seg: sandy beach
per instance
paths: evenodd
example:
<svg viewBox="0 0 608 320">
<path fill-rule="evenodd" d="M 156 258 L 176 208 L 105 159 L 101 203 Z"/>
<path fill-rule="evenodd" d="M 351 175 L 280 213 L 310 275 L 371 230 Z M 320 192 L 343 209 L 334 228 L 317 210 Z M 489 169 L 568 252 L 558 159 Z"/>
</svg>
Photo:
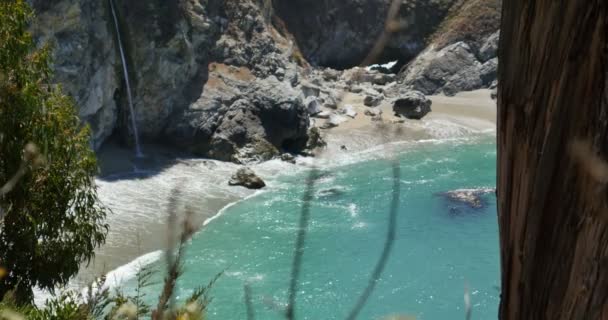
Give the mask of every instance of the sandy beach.
<svg viewBox="0 0 608 320">
<path fill-rule="evenodd" d="M 85 285 L 97 276 L 125 265 L 146 254 L 165 249 L 167 244 L 167 208 L 174 189 L 179 186 L 178 200 L 182 210 L 193 210 L 195 223 L 201 225 L 229 204 L 254 194 L 254 192 L 240 187 L 229 187 L 227 183 L 230 176 L 239 166 L 234 164 L 189 157 L 174 150 L 152 146 L 144 146 L 144 153 L 150 155 L 140 159 L 135 158 L 131 150 L 108 144 L 98 154 L 101 172 L 97 181 L 100 199 L 114 211 L 108 216 L 109 232 L 106 245 L 97 250 L 96 258 L 88 265 L 84 267 L 74 282 L 76 286 Z M 378 107 L 383 110 L 383 121 L 372 121 L 370 116 L 364 114 L 363 96 L 352 94 L 345 95 L 341 104 L 351 104 L 358 113 L 356 117 L 335 128 L 322 130 L 328 146 L 318 154 L 318 159 L 327 161 L 340 155 L 345 156 L 391 142 L 447 138 L 495 130 L 496 120 L 496 107 L 489 90 L 479 90 L 472 92 L 463 92 L 454 97 L 432 96 L 432 112 L 421 120 L 403 120 L 393 115 L 392 107 L 387 101 Z M 289 164 L 276 160 L 252 166 L 255 170 L 270 186 L 283 171 L 305 170 L 305 166 Z M 114 277 L 131 276 L 122 270 L 120 275 L 114 273 Z M 299 159 L 300 163 L 307 165 L 311 162 Z M 111 279 L 113 283 L 122 279 Z"/>
<path fill-rule="evenodd" d="M 496 102 L 491 99 L 491 90 L 478 90 L 469 92 L 462 92 L 453 97 L 441 96 L 428 96 L 432 101 L 432 111 L 421 120 L 411 120 L 400 118 L 394 115 L 390 101 L 384 101 L 379 107 L 382 111 L 383 122 L 372 121 L 370 116 L 364 114 L 367 108 L 363 103 L 364 96 L 350 93 L 344 96 L 341 106 L 352 105 L 357 113 L 356 117 L 335 128 L 324 130 L 328 144 L 327 148 L 320 153 L 320 157 L 331 157 L 337 153 L 344 152 L 342 146 L 346 146 L 346 151 L 353 152 L 364 150 L 382 144 L 399 141 L 414 141 L 430 139 L 436 139 L 453 138 L 478 132 L 494 131 L 496 127 Z"/>
</svg>

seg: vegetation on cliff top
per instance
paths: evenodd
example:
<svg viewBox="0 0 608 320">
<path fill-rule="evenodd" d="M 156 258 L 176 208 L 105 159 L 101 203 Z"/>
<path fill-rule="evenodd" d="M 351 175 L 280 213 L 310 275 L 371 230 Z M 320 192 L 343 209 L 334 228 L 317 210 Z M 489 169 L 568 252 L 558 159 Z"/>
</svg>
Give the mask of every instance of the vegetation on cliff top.
<svg viewBox="0 0 608 320">
<path fill-rule="evenodd" d="M 440 48 L 459 41 L 469 41 L 477 43 L 492 33 L 498 30 L 500 26 L 501 10 L 502 0 L 460 0 L 452 6 L 449 14 L 431 38 L 430 42 Z"/>
</svg>

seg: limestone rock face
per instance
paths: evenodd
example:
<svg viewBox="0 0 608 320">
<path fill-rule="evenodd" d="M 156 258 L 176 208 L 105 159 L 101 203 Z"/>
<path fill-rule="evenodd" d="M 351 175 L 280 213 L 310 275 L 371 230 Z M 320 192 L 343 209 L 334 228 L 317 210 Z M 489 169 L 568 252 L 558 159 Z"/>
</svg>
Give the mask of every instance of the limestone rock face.
<svg viewBox="0 0 608 320">
<path fill-rule="evenodd" d="M 46 43 L 53 46 L 53 64 L 55 71 L 55 81 L 61 84 L 66 93 L 73 97 L 80 108 L 79 113 L 80 118 L 91 126 L 93 134 L 92 144 L 96 149 L 115 129 L 118 112 L 115 95 L 121 86 L 120 79 L 117 75 L 116 70 L 119 59 L 111 39 L 113 35 L 108 28 L 109 24 L 106 8 L 103 1 L 92 1 L 88 3 L 72 0 L 36 0 L 31 3 L 37 15 L 36 21 L 32 26 L 32 32 L 40 45 Z"/>
<path fill-rule="evenodd" d="M 491 188 L 481 188 L 479 189 L 461 189 L 449 191 L 441 194 L 447 199 L 453 202 L 463 203 L 471 208 L 476 209 L 484 208 L 485 204 L 484 197 L 489 194 L 495 194 L 497 189 Z"/>
<path fill-rule="evenodd" d="M 437 51 L 431 48 L 424 52 L 406 71 L 404 80 L 405 84 L 425 94 L 435 94 L 443 92 L 447 95 L 452 95 L 460 91 L 470 90 L 481 88 L 482 84 L 481 73 L 482 64 L 477 59 L 468 44 L 464 42 L 459 42 Z"/>
<path fill-rule="evenodd" d="M 175 115 L 167 127 L 166 132 L 167 138 L 176 144 L 185 147 L 198 154 L 209 156 L 216 159 L 239 162 L 245 162 L 269 159 L 280 154 L 280 150 L 297 152 L 306 146 L 309 115 L 298 91 L 291 87 L 289 83 L 282 82 L 273 76 L 263 79 L 256 78 L 248 68 L 229 66 L 222 64 L 211 64 L 208 82 L 204 86 L 202 95 L 184 111 Z"/>
<path fill-rule="evenodd" d="M 182 6 L 175 1 L 153 0 L 149 1 L 115 1 L 119 16 L 122 22 L 121 26 L 127 54 L 131 63 L 130 67 L 136 118 L 142 140 L 156 140 L 164 137 L 164 130 L 171 115 L 199 97 L 207 75 L 207 66 L 211 57 L 211 51 L 220 37 L 222 25 L 219 2 L 211 0 L 205 8 L 195 1 L 185 1 Z M 127 115 L 123 115 L 119 120 L 119 128 L 128 128 Z M 121 95 L 121 110 L 125 110 L 126 102 L 125 95 Z M 123 129 L 122 136 L 126 136 L 127 132 Z"/>
<path fill-rule="evenodd" d="M 297 64 L 290 60 L 290 43 L 266 22 L 257 1 L 213 0 L 202 3 L 195 1 L 174 2 L 159 0 L 145 1 L 114 1 L 126 54 L 134 100 L 135 118 L 142 140 L 172 142 L 199 154 L 225 160 L 240 161 L 263 149 L 263 160 L 281 149 L 297 149 L 305 146 L 307 140 L 308 116 L 293 87 L 298 83 Z M 111 17 L 108 1 L 56 0 L 51 1 L 31 0 L 38 14 L 33 32 L 39 40 L 56 42 L 56 78 L 77 101 L 82 119 L 90 123 L 93 129 L 95 146 L 99 146 L 110 134 L 117 131 L 122 138 L 131 136 L 128 108 L 121 62 L 118 52 L 113 21 L 107 21 Z"/>
<path fill-rule="evenodd" d="M 496 79 L 500 15 L 501 0 L 487 0 L 483 1 L 471 0 L 464 0 L 452 8 L 452 12 L 446 21 L 444 21 L 442 29 L 438 30 L 427 48 L 414 59 L 409 64 L 401 73 L 400 77 L 408 88 L 420 91 L 427 95 L 443 93 L 450 96 L 462 91 L 466 91 L 489 87 L 492 81 Z"/>
<path fill-rule="evenodd" d="M 496 31 L 487 38 L 485 40 L 479 50 L 479 55 L 480 61 L 484 62 L 496 57 L 497 57 L 498 47 L 498 43 L 500 35 L 500 31 Z"/>
<path fill-rule="evenodd" d="M 298 82 L 297 64 L 289 59 L 290 44 L 264 19 L 264 15 L 256 1 L 226 0 L 213 0 L 203 3 L 188 0 L 183 6 L 160 0 L 145 3 L 127 2 L 124 9 L 133 41 L 132 54 L 137 71 L 136 113 L 143 115 L 138 118 L 142 134 L 150 139 L 167 141 L 202 156 L 241 163 L 267 160 L 278 155 L 283 151 L 298 152 L 306 145 L 309 114 L 294 87 Z M 142 14 L 141 10 L 150 10 L 150 15 Z"/>
<path fill-rule="evenodd" d="M 246 0 L 114 1 L 134 99 L 134 115 L 143 142 L 168 143 L 202 156 L 238 162 L 266 160 L 286 152 L 299 153 L 305 148 L 311 123 L 310 116 L 323 119 L 327 127 L 335 126 L 348 117 L 339 116 L 342 94 L 349 91 L 368 96 L 367 105 L 376 106 L 384 99 L 397 98 L 415 88 L 425 94 L 444 93 L 448 95 L 489 85 L 496 76 L 498 34 L 492 23 L 485 20 L 492 12 L 477 15 L 480 27 L 473 30 L 456 28 L 460 12 L 475 12 L 468 3 L 493 3 L 501 0 L 416 0 L 404 2 L 398 15 L 404 27 L 390 37 L 378 60 L 401 60 L 395 68 L 354 68 L 344 71 L 336 70 L 360 64 L 382 32 L 391 0 L 338 0 L 332 1 L 282 0 L 272 1 Z M 77 102 L 82 120 L 90 124 L 93 131 L 93 147 L 99 147 L 111 134 L 128 144 L 133 140 L 124 78 L 115 29 L 108 0 L 29 0 L 38 14 L 31 30 L 40 43 L 51 42 L 55 44 L 55 78 Z M 403 72 L 396 74 L 398 67 L 411 61 Z M 319 70 L 319 65 L 336 67 Z M 443 31 L 444 22 L 450 27 Z M 456 35 L 450 30 L 461 30 Z"/>
</svg>

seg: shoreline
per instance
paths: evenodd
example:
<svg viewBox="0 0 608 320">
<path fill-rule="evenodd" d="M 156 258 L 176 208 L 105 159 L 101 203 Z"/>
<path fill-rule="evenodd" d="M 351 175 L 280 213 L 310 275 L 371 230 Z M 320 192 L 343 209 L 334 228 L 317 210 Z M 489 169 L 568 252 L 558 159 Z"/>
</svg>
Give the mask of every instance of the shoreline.
<svg viewBox="0 0 608 320">
<path fill-rule="evenodd" d="M 364 114 L 366 107 L 358 101 L 362 97 L 346 97 L 344 102 L 353 105 L 358 113 L 356 117 L 335 128 L 322 131 L 328 146 L 313 158 L 298 157 L 296 166 L 276 159 L 251 166 L 269 185 L 266 189 L 255 191 L 226 185 L 229 177 L 239 166 L 235 164 L 197 158 L 183 157 L 169 149 L 153 146 L 144 146 L 153 156 L 138 160 L 132 158 L 132 151 L 110 145 L 102 149 L 98 156 L 103 176 L 96 179 L 100 190 L 100 199 L 112 208 L 114 213 L 109 215 L 107 222 L 111 229 L 105 246 L 97 250 L 96 255 L 89 266 L 84 266 L 73 281 L 73 287 L 82 288 L 103 273 L 115 278 L 112 285 L 119 285 L 121 281 L 133 277 L 139 267 L 158 260 L 166 246 L 167 216 L 165 212 L 168 200 L 175 185 L 183 184 L 182 202 L 194 202 L 196 209 L 194 224 L 202 228 L 221 216 L 227 209 L 240 202 L 270 190 L 277 177 L 285 174 L 286 170 L 292 172 L 299 172 L 314 164 L 333 164 L 342 165 L 347 160 L 364 161 L 363 154 L 378 155 L 374 150 L 385 149 L 388 144 L 401 151 L 403 143 L 436 140 L 465 139 L 472 135 L 495 131 L 496 117 L 496 107 L 489 90 L 458 93 L 455 97 L 429 96 L 432 101 L 432 112 L 420 121 L 408 120 L 402 123 L 392 115 L 391 106 L 386 102 L 381 105 L 384 121 L 380 125 Z M 119 174 L 133 169 L 139 169 L 139 173 Z"/>
</svg>

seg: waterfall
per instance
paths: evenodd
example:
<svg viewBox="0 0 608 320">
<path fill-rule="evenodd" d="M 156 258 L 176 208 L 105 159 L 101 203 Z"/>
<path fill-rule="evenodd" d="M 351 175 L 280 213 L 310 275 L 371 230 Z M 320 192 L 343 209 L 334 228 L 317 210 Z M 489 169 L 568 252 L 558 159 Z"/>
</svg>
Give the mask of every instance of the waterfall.
<svg viewBox="0 0 608 320">
<path fill-rule="evenodd" d="M 137 157 L 142 157 L 141 147 L 140 147 L 138 130 L 137 128 L 133 103 L 127 63 L 125 55 L 119 27 L 118 19 L 116 13 L 113 0 L 109 0 L 111 12 L 113 17 L 117 40 L 121 58 L 123 70 L 126 86 L 128 98 L 129 109 L 130 111 L 132 128 L 135 142 L 135 152 Z"/>
</svg>

